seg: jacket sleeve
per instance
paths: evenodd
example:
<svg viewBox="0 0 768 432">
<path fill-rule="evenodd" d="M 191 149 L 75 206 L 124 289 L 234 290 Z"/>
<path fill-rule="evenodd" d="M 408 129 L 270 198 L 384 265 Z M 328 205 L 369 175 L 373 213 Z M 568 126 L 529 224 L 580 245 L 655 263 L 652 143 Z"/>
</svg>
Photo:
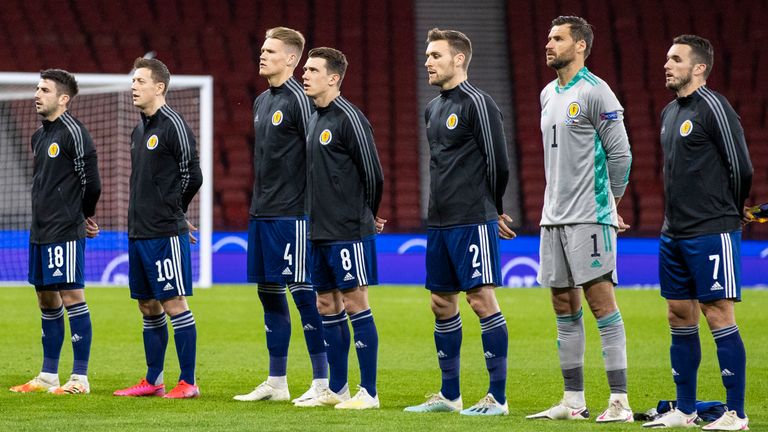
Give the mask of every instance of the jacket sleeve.
<svg viewBox="0 0 768 432">
<path fill-rule="evenodd" d="M 615 198 L 619 198 L 623 196 L 628 183 L 632 159 L 629 141 L 623 119 L 624 110 L 615 95 L 605 83 L 601 83 L 593 88 L 588 97 L 588 114 L 600 140 L 605 154 L 611 191 Z"/>
<path fill-rule="evenodd" d="M 169 133 L 172 143 L 171 148 L 178 165 L 181 181 L 180 189 L 182 210 L 185 214 L 190 203 L 201 186 L 203 180 L 199 162 L 195 137 L 188 125 L 184 121 L 183 124 L 175 123 L 174 127 L 170 128 Z"/>
<path fill-rule="evenodd" d="M 94 215 L 96 206 L 100 196 L 101 190 L 101 184 L 98 169 L 96 152 L 90 135 L 87 129 L 67 115 L 61 117 L 61 120 L 66 127 L 68 131 L 66 142 L 67 150 L 72 157 L 74 171 L 79 180 L 81 189 L 82 209 L 83 214 L 86 218 Z"/>
<path fill-rule="evenodd" d="M 371 124 L 358 112 L 353 112 L 348 116 L 344 126 L 344 140 L 363 182 L 366 204 L 371 209 L 373 216 L 377 216 L 383 193 L 384 176 L 373 137 Z"/>
<path fill-rule="evenodd" d="M 503 214 L 503 198 L 509 178 L 508 156 L 501 112 L 493 100 L 484 94 L 482 98 L 478 97 L 472 99 L 468 112 L 473 124 L 473 135 L 486 161 L 486 176 L 496 207 L 498 214 Z"/>
<path fill-rule="evenodd" d="M 82 135 L 82 145 L 79 152 L 76 149 L 75 169 L 80 178 L 83 193 L 82 200 L 82 207 L 83 213 L 86 218 L 94 216 L 96 207 L 101 193 L 101 184 L 98 166 L 97 154 L 89 132 L 81 126 L 80 130 Z"/>
<path fill-rule="evenodd" d="M 298 134 L 302 137 L 306 137 L 307 132 L 314 109 L 312 104 L 307 97 L 303 95 L 296 95 L 294 102 L 294 107 L 293 111 L 296 118 L 295 121 Z"/>
<path fill-rule="evenodd" d="M 711 114 L 710 119 L 712 138 L 729 172 L 730 180 L 730 185 L 737 208 L 740 213 L 743 209 L 744 205 L 750 194 L 753 174 L 753 168 L 748 151 L 743 129 L 738 116 L 729 103 L 723 97 L 705 98 L 709 105 Z"/>
</svg>

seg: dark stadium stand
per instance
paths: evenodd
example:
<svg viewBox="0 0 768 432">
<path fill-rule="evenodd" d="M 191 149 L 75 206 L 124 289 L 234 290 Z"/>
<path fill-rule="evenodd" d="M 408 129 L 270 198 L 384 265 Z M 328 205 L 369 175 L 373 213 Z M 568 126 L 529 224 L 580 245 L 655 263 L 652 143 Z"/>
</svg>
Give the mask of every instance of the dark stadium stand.
<svg viewBox="0 0 768 432">
<path fill-rule="evenodd" d="M 258 56 L 265 29 L 282 24 L 304 31 L 309 46 L 335 46 L 346 53 L 351 65 L 343 86 L 344 95 L 363 110 L 371 120 L 386 179 L 381 215 L 390 221 L 388 229 L 406 231 L 421 228 L 418 139 L 421 107 L 417 106 L 416 84 L 421 53 L 414 53 L 414 0 L 387 0 L 373 3 L 354 0 L 271 1 L 251 0 L 205 1 L 201 0 L 4 0 L 0 23 L 0 71 L 34 71 L 49 67 L 61 67 L 76 72 L 127 73 L 134 58 L 154 50 L 174 74 L 209 74 L 214 76 L 214 123 L 215 228 L 219 230 L 245 230 L 252 178 L 252 134 L 251 105 L 254 97 L 267 86 L 258 75 Z M 635 235 L 657 235 L 663 216 L 658 128 L 660 111 L 673 97 L 663 86 L 663 64 L 672 36 L 691 31 L 712 39 L 717 55 L 709 86 L 727 96 L 741 116 L 755 167 L 753 201 L 768 202 L 768 90 L 764 77 L 768 76 L 768 51 L 762 45 L 768 34 L 763 24 L 768 16 L 767 0 L 696 0 L 627 2 L 602 0 L 562 2 L 526 0 L 507 0 L 515 130 L 520 175 L 524 231 L 536 232 L 541 210 L 544 184 L 539 125 L 538 91 L 555 76 L 544 64 L 544 46 L 551 19 L 560 14 L 583 14 L 595 27 L 596 43 L 587 65 L 610 84 L 626 108 L 626 122 L 635 155 L 629 189 L 620 211 L 633 226 Z M 768 238 L 768 226 L 749 226 L 746 235 Z M 57 16 L 55 20 L 39 20 L 40 11 Z"/>
<path fill-rule="evenodd" d="M 674 97 L 663 85 L 663 63 L 673 37 L 685 33 L 695 33 L 711 39 L 716 49 L 715 65 L 707 85 L 728 97 L 741 117 L 755 170 L 751 203 L 768 201 L 768 111 L 768 87 L 762 77 L 768 76 L 768 52 L 762 44 L 768 34 L 762 24 L 768 16 L 767 2 L 707 0 L 669 2 L 658 0 L 645 0 L 641 2 L 616 2 L 597 0 L 569 2 L 558 7 L 556 3 L 530 0 L 509 0 L 507 12 L 509 21 L 510 58 L 513 74 L 517 145 L 519 156 L 525 229 L 534 231 L 540 218 L 544 183 L 539 124 L 539 91 L 556 76 L 544 64 L 544 47 L 552 18 L 561 15 L 582 14 L 594 27 L 596 36 L 593 51 L 586 64 L 593 72 L 609 83 L 626 109 L 625 117 L 634 156 L 629 188 L 620 206 L 622 216 L 632 225 L 634 235 L 657 235 L 663 221 L 662 156 L 658 140 L 660 111 Z M 752 224 L 745 229 L 745 238 L 768 236 L 768 226 Z"/>
<path fill-rule="evenodd" d="M 78 72 L 128 73 L 134 58 L 154 50 L 174 74 L 209 74 L 214 76 L 214 123 L 215 229 L 246 229 L 252 177 L 252 130 L 251 107 L 254 97 L 266 88 L 266 82 L 258 76 L 258 57 L 265 29 L 280 25 L 298 28 L 306 35 L 308 48 L 325 45 L 342 49 L 351 63 L 343 87 L 343 94 L 366 113 L 372 124 L 386 179 L 381 215 L 388 219 L 391 230 L 411 230 L 420 228 L 418 157 L 418 117 L 415 102 L 415 56 L 401 54 L 399 48 L 413 46 L 413 4 L 407 0 L 391 0 L 370 4 L 356 0 L 320 0 L 304 2 L 169 0 L 160 1 L 144 0 L 80 0 L 74 1 L 6 0 L 0 19 L 0 71 L 34 71 L 49 67 L 58 67 Z M 56 16 L 58 20 L 41 20 L 37 17 L 42 9 Z"/>
</svg>

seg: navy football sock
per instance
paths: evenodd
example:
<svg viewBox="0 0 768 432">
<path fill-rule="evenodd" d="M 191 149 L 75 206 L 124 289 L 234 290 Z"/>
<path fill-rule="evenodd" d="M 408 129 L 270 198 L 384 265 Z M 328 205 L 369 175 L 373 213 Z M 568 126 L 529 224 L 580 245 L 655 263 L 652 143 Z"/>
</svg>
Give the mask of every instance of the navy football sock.
<svg viewBox="0 0 768 432">
<path fill-rule="evenodd" d="M 92 340 L 92 326 L 88 305 L 84 302 L 66 307 L 70 324 L 71 336 L 74 358 L 72 374 L 87 375 L 90 352 Z"/>
<path fill-rule="evenodd" d="M 328 368 L 326 352 L 323 339 L 322 320 L 316 305 L 317 296 L 313 288 L 308 285 L 297 284 L 288 286 L 300 315 L 306 343 L 312 366 L 313 374 L 313 379 L 321 379 L 328 378 Z"/>
<path fill-rule="evenodd" d="M 442 378 L 441 393 L 444 397 L 450 400 L 454 400 L 460 396 L 460 350 L 462 342 L 462 323 L 460 315 L 458 314 L 451 318 L 443 320 L 435 319 L 434 337 L 438 360 Z"/>
<path fill-rule="evenodd" d="M 489 393 L 491 393 L 498 403 L 503 405 L 506 401 L 507 356 L 508 352 L 508 332 L 505 319 L 500 311 L 490 316 L 480 319 L 481 331 L 481 335 L 485 359 L 490 378 Z"/>
<path fill-rule="evenodd" d="M 63 343 L 65 326 L 63 317 L 64 313 L 64 309 L 62 305 L 56 309 L 41 309 L 42 342 L 43 348 L 43 363 L 41 371 L 45 373 L 57 374 L 60 354 Z"/>
<path fill-rule="evenodd" d="M 354 332 L 355 343 L 361 378 L 361 387 L 365 388 L 369 395 L 373 397 L 377 394 L 376 384 L 377 370 L 378 338 L 377 329 L 370 309 L 365 310 L 349 316 Z"/>
<path fill-rule="evenodd" d="M 341 391 L 348 381 L 348 360 L 350 344 L 350 334 L 346 311 L 341 312 L 333 315 L 323 315 L 323 335 L 327 354 L 329 369 L 329 386 L 331 390 L 337 393 Z"/>
<path fill-rule="evenodd" d="M 158 385 L 164 382 L 162 375 L 164 367 L 164 359 L 169 337 L 165 314 L 158 314 L 160 315 L 143 316 L 143 337 L 147 369 L 146 380 L 153 385 Z"/>
<path fill-rule="evenodd" d="M 285 287 L 274 284 L 259 284 L 258 289 L 258 294 L 264 310 L 264 318 L 267 346 L 269 354 L 269 376 L 285 376 L 287 372 L 287 358 L 291 332 L 291 323 L 287 300 L 285 294 Z"/>
<path fill-rule="evenodd" d="M 711 331 L 717 347 L 717 354 L 721 371 L 722 381 L 726 391 L 726 404 L 730 410 L 734 410 L 741 419 L 747 417 L 744 410 L 745 396 L 746 366 L 746 354 L 743 342 L 740 336 L 738 326 L 734 324 L 735 325 Z"/>
<path fill-rule="evenodd" d="M 170 318 L 174 331 L 174 336 L 178 359 L 181 372 L 180 374 L 179 381 L 184 381 L 189 384 L 195 384 L 196 341 L 197 337 L 195 321 L 192 312 L 188 310 Z"/>
<path fill-rule="evenodd" d="M 697 380 L 697 374 L 701 359 L 701 350 L 698 329 L 698 325 L 687 327 L 671 327 L 672 342 L 670 349 L 670 354 L 673 378 L 676 385 L 677 393 L 677 408 L 684 413 L 690 414 L 696 411 L 695 404 L 696 400 Z"/>
</svg>

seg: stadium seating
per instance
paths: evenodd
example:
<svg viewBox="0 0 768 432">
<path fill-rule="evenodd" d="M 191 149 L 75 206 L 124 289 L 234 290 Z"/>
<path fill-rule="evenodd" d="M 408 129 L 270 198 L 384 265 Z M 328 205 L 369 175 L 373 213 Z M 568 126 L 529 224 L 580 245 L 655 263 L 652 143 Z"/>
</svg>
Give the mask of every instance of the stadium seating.
<svg viewBox="0 0 768 432">
<path fill-rule="evenodd" d="M 755 176 L 751 203 L 768 201 L 768 133 L 764 130 L 768 124 L 768 88 L 759 78 L 768 75 L 768 54 L 760 39 L 768 33 L 761 24 L 768 14 L 765 0 L 760 2 L 712 0 L 667 2 L 660 0 L 643 1 L 640 8 L 637 3 L 596 0 L 561 3 L 526 0 L 508 0 L 509 37 L 514 88 L 515 131 L 519 162 L 525 230 L 535 232 L 541 213 L 540 193 L 544 186 L 538 104 L 530 104 L 538 99 L 539 90 L 556 77 L 544 64 L 544 47 L 552 18 L 561 15 L 582 14 L 594 27 L 596 36 L 593 51 L 587 62 L 592 71 L 609 83 L 625 108 L 625 117 L 634 157 L 630 185 L 620 207 L 620 213 L 633 226 L 633 235 L 657 235 L 663 222 L 662 155 L 658 138 L 660 111 L 674 98 L 663 86 L 663 63 L 672 39 L 679 34 L 694 33 L 708 38 L 714 43 L 716 54 L 714 71 L 708 82 L 709 86 L 728 97 L 741 117 L 755 170 Z M 752 224 L 745 229 L 745 237 L 767 237 L 768 226 Z"/>
<path fill-rule="evenodd" d="M 306 36 L 308 48 L 325 45 L 340 48 L 347 56 L 351 65 L 343 86 L 343 95 L 361 108 L 371 120 L 386 179 L 381 215 L 389 220 L 388 229 L 411 230 L 420 227 L 418 160 L 418 119 L 412 102 L 416 100 L 415 57 L 397 53 L 397 47 L 410 46 L 413 36 L 413 6 L 410 0 L 389 0 L 372 5 L 354 0 L 318 0 L 306 2 L 272 2 L 253 0 L 239 0 L 231 2 L 208 2 L 201 0 L 171 0 L 160 2 L 145 0 L 86 0 L 46 2 L 42 0 L 7 0 L 0 18 L 0 71 L 35 71 L 48 67 L 60 67 L 76 72 L 128 73 L 134 58 L 154 50 L 174 74 L 209 74 L 214 76 L 214 150 L 215 195 L 214 223 L 216 229 L 245 229 L 252 184 L 252 101 L 258 93 L 266 89 L 266 83 L 258 75 L 258 57 L 265 29 L 283 24 L 302 30 Z M 45 10 L 60 18 L 53 21 L 39 20 L 40 10 Z"/>
<path fill-rule="evenodd" d="M 258 75 L 258 57 L 265 29 L 282 24 L 304 31 L 308 47 L 335 46 L 347 54 L 350 64 L 342 93 L 366 113 L 372 124 L 386 180 L 381 215 L 389 219 L 388 230 L 412 230 L 422 228 L 418 145 L 419 126 L 415 72 L 422 55 L 411 51 L 414 39 L 414 0 L 387 0 L 373 3 L 354 0 L 313 0 L 296 2 L 255 0 L 209 2 L 202 0 L 67 0 L 48 2 L 41 0 L 4 0 L 0 23 L 0 71 L 34 71 L 48 67 L 61 67 L 77 72 L 127 73 L 134 58 L 154 50 L 175 74 L 210 74 L 214 76 L 214 123 L 215 229 L 245 229 L 252 182 L 252 101 L 267 85 Z M 663 86 L 663 64 L 672 36 L 694 32 L 710 38 L 716 47 L 715 71 L 709 81 L 710 86 L 728 97 L 741 116 L 756 171 L 751 202 L 768 201 L 768 108 L 768 89 L 761 78 L 768 75 L 768 53 L 761 44 L 768 34 L 762 23 L 768 15 L 767 1 L 729 0 L 646 0 L 640 8 L 636 3 L 600 0 L 561 2 L 526 0 L 507 0 L 507 8 L 515 142 L 518 154 L 523 231 L 536 232 L 543 202 L 544 177 L 539 125 L 538 91 L 555 76 L 544 63 L 544 46 L 552 17 L 562 14 L 582 14 L 595 26 L 596 42 L 587 65 L 609 83 L 626 109 L 626 122 L 635 155 L 630 185 L 620 210 L 637 235 L 656 235 L 662 222 L 661 155 L 658 142 L 659 112 L 673 97 Z M 746 235 L 768 237 L 768 226 L 749 226 Z M 56 16 L 56 20 L 39 20 L 40 10 Z"/>
</svg>

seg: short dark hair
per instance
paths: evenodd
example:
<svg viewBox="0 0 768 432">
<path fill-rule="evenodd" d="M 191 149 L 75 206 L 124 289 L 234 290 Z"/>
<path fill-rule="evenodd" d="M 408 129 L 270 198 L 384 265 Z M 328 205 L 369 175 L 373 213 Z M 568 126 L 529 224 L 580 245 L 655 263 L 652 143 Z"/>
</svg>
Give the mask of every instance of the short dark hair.
<svg viewBox="0 0 768 432">
<path fill-rule="evenodd" d="M 336 49 L 327 47 L 318 47 L 310 50 L 308 54 L 308 58 L 322 58 L 326 60 L 326 66 L 327 70 L 333 73 L 339 74 L 340 78 L 339 83 L 339 87 L 341 86 L 348 64 L 346 57 L 342 52 Z"/>
<path fill-rule="evenodd" d="M 428 33 L 426 43 L 442 40 L 447 41 L 451 50 L 451 54 L 454 56 L 461 52 L 465 57 L 465 61 L 463 67 L 466 71 L 472 58 L 472 47 L 471 40 L 462 32 L 454 30 L 443 30 L 436 28 L 432 28 Z"/>
<path fill-rule="evenodd" d="M 704 73 L 705 80 L 709 75 L 712 69 L 714 61 L 714 50 L 712 45 L 709 40 L 699 36 L 693 35 L 685 34 L 675 37 L 673 40 L 673 44 L 679 44 L 691 46 L 692 51 L 692 56 L 695 64 L 702 64 L 706 65 L 706 69 Z"/>
<path fill-rule="evenodd" d="M 49 80 L 56 83 L 57 93 L 67 94 L 70 98 L 74 98 L 79 92 L 79 86 L 74 76 L 68 71 L 60 69 L 48 69 L 40 71 L 40 75 L 41 79 Z"/>
<path fill-rule="evenodd" d="M 170 73 L 166 65 L 157 59 L 151 58 L 152 59 L 139 57 L 135 60 L 133 65 L 134 69 L 146 68 L 150 70 L 152 79 L 156 82 L 159 82 L 164 84 L 163 96 L 167 93 L 170 81 Z"/>
<path fill-rule="evenodd" d="M 552 26 L 559 26 L 567 24 L 569 25 L 570 34 L 573 40 L 577 42 L 583 40 L 586 44 L 584 55 L 585 60 L 589 55 L 593 45 L 594 37 L 592 26 L 583 18 L 576 16 L 559 16 L 552 21 Z"/>
</svg>

